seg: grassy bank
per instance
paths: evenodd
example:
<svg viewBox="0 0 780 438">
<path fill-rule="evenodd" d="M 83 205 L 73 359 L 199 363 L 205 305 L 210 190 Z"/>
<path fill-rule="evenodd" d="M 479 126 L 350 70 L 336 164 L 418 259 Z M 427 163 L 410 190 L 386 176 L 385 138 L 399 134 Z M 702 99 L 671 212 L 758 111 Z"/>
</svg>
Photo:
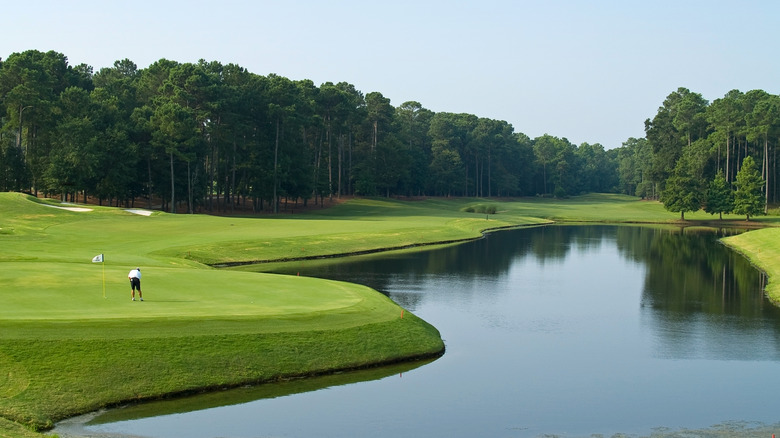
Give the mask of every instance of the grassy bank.
<svg viewBox="0 0 780 438">
<path fill-rule="evenodd" d="M 776 305 L 780 305 L 780 228 L 766 228 L 730 237 L 723 239 L 724 243 L 745 255 L 753 263 L 767 274 L 768 278 L 766 289 L 767 296 Z"/>
<path fill-rule="evenodd" d="M 46 205 L 20 194 L 0 193 L 0 391 L 0 416 L 17 422 L 0 421 L 0 436 L 22 436 L 18 424 L 46 427 L 61 418 L 128 400 L 153 399 L 183 393 L 400 361 L 440 353 L 444 347 L 437 329 L 402 309 L 384 296 L 361 286 L 294 276 L 269 275 L 213 268 L 222 264 L 295 260 L 477 238 L 483 230 L 559 221 L 677 223 L 680 215 L 665 211 L 660 204 L 623 196 L 593 195 L 564 200 L 532 199 L 499 202 L 475 199 L 409 201 L 356 199 L 334 207 L 305 214 L 267 217 L 217 217 L 201 215 L 136 214 L 119 209 L 88 206 L 89 211 L 62 209 L 73 207 L 56 203 Z M 142 269 L 145 302 L 130 302 L 127 272 L 138 265 Z M 686 220 L 719 222 L 706 213 L 686 214 Z M 755 245 L 763 252 L 764 230 L 758 232 Z M 90 262 L 96 254 L 105 254 L 105 265 Z M 780 253 L 770 256 L 765 263 L 780 265 Z M 759 219 L 760 224 L 775 225 L 777 217 Z M 745 224 L 740 216 L 727 216 L 725 220 Z M 495 209 L 497 214 L 476 213 Z"/>
</svg>

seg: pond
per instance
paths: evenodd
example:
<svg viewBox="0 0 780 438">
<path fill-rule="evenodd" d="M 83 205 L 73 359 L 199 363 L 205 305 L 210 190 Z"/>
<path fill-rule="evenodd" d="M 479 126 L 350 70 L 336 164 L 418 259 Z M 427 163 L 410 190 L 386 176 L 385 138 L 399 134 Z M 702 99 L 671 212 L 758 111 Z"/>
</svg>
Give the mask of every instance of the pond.
<svg viewBox="0 0 780 438">
<path fill-rule="evenodd" d="M 621 433 L 647 435 L 667 430 L 711 428 L 716 431 L 740 429 L 746 426 L 772 427 L 778 420 L 777 403 L 780 374 L 780 310 L 764 298 L 765 275 L 716 240 L 729 230 L 592 225 L 588 226 L 548 226 L 498 232 L 473 242 L 424 251 L 412 251 L 324 261 L 302 262 L 276 267 L 280 272 L 344 280 L 372 286 L 438 328 L 446 344 L 446 355 L 435 361 L 222 392 L 185 399 L 132 406 L 65 422 L 53 431 L 65 436 L 71 432 L 99 436 L 168 437 L 411 437 L 535 437 L 541 435 L 580 436 Z"/>
</svg>

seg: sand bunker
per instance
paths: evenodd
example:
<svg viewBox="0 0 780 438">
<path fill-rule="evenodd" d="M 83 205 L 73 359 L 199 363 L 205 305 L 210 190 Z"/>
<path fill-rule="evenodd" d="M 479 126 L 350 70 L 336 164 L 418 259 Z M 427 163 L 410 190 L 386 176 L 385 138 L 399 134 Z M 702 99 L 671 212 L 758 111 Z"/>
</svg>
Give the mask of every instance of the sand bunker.
<svg viewBox="0 0 780 438">
<path fill-rule="evenodd" d="M 45 204 L 40 204 L 48 207 L 61 209 L 76 212 L 89 212 L 94 210 L 90 208 L 78 207 L 63 207 Z"/>
<path fill-rule="evenodd" d="M 125 211 L 135 214 L 146 216 L 150 216 L 152 213 L 153 212 L 149 210 L 135 209 L 126 209 Z"/>
</svg>

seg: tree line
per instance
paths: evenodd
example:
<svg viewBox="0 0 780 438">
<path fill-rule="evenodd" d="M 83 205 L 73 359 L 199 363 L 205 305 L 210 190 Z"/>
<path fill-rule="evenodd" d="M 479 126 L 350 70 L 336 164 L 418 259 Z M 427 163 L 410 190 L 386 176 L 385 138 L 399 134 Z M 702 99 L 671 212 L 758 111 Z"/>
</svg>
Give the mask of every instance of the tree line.
<svg viewBox="0 0 780 438">
<path fill-rule="evenodd" d="M 752 90 L 744 93 L 733 89 L 724 96 L 710 103 L 699 94 L 682 87 L 668 95 L 654 117 L 645 121 L 645 139 L 631 138 L 617 150 L 617 162 L 621 192 L 661 200 L 668 210 L 681 213 L 697 211 L 702 208 L 712 214 L 733 213 L 744 214 L 748 217 L 765 213 L 768 205 L 778 201 L 778 144 L 780 140 L 780 96 L 770 94 L 762 90 Z"/>
<path fill-rule="evenodd" d="M 601 144 L 573 144 L 565 138 L 547 134 L 531 139 L 506 122 L 464 113 L 433 112 L 414 100 L 395 106 L 378 91 L 363 93 L 347 82 L 315 84 L 310 80 L 292 80 L 275 74 L 259 75 L 235 64 L 213 62 L 181 63 L 164 58 L 142 69 L 126 58 L 96 72 L 86 64 L 71 66 L 63 53 L 29 50 L 0 59 L 0 175 L 0 190 L 39 193 L 73 201 L 91 197 L 109 205 L 157 202 L 168 211 L 232 211 L 237 208 L 275 212 L 288 203 L 321 203 L 323 199 L 350 195 L 373 196 L 459 196 L 470 197 L 567 196 L 591 192 L 623 193 L 661 200 L 671 211 L 720 210 L 713 213 L 736 211 L 732 205 L 744 159 L 749 156 L 758 164 L 762 207 L 777 199 L 777 145 L 780 135 L 777 97 L 759 90 L 742 93 L 735 90 L 712 103 L 682 87 L 669 95 L 654 117 L 646 121 L 645 138 L 629 138 L 621 147 L 607 150 Z M 726 187 L 724 206 L 717 207 L 712 184 L 720 174 Z"/>
<path fill-rule="evenodd" d="M 564 196 L 592 191 L 612 191 L 618 186 L 616 168 L 606 150 L 599 144 L 572 145 L 567 139 L 546 135 L 531 140 L 506 122 L 462 113 L 432 112 L 413 100 L 395 107 L 379 92 L 363 93 L 347 82 L 315 84 L 309 80 L 292 80 L 275 74 L 257 75 L 238 65 L 213 62 L 183 63 L 162 59 L 141 70 L 127 58 L 97 72 L 87 65 L 70 66 L 64 54 L 31 50 L 12 54 L 0 64 L 0 104 L 4 109 L 0 123 L 0 189 L 57 195 L 70 200 L 93 197 L 110 204 L 162 200 L 164 210 L 226 210 L 249 205 L 256 210 L 277 211 L 282 199 L 305 203 L 343 195 L 388 196 L 475 196 L 479 197 L 549 195 Z"/>
</svg>

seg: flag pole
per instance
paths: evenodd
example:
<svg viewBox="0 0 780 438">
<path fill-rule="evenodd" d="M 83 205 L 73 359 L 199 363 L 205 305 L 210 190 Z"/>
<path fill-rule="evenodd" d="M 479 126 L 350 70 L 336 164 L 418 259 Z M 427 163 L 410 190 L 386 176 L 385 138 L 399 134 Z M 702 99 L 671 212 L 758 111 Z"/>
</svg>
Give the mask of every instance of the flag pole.
<svg viewBox="0 0 780 438">
<path fill-rule="evenodd" d="M 104 254 L 100 254 L 92 258 L 92 263 L 101 263 L 102 267 L 102 271 L 103 297 L 106 298 L 105 285 L 105 265 Z"/>
<path fill-rule="evenodd" d="M 103 256 L 102 259 L 103 259 L 101 263 L 102 267 L 102 280 L 103 292 L 103 296 L 104 300 L 106 298 L 105 283 L 105 261 Z"/>
</svg>

